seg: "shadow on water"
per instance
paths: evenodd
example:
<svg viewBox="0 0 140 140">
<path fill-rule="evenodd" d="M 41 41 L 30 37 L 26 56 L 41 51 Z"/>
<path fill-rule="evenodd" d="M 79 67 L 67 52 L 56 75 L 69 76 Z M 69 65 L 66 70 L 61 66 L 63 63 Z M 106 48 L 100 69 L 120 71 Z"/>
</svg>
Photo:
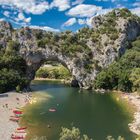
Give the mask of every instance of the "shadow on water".
<svg viewBox="0 0 140 140">
<path fill-rule="evenodd" d="M 35 135 L 39 137 L 46 136 L 50 140 L 57 140 L 62 126 L 70 128 L 74 126 L 79 128 L 83 134 L 86 134 L 96 140 L 105 140 L 107 135 L 111 135 L 115 137 L 119 136 L 119 135 L 123 136 L 128 140 L 134 140 L 134 135 L 129 131 L 128 124 L 131 120 L 131 116 L 130 113 L 122 103 L 120 103 L 113 98 L 111 94 L 102 95 L 98 94 L 95 94 L 91 91 L 84 90 L 80 91 L 76 88 L 67 87 L 61 84 L 51 83 L 47 84 L 43 82 L 44 83 L 35 83 L 32 88 L 36 91 L 33 93 L 39 92 L 45 94 L 49 94 L 54 97 L 46 101 L 43 101 L 33 105 L 28 105 L 25 110 L 25 116 L 23 117 L 22 124 L 27 125 L 29 129 L 30 134 L 28 135 L 27 139 L 31 139 Z M 48 111 L 50 107 L 51 108 L 56 108 L 56 112 L 53 113 Z M 52 128 L 48 128 L 48 124 L 50 127 Z"/>
</svg>

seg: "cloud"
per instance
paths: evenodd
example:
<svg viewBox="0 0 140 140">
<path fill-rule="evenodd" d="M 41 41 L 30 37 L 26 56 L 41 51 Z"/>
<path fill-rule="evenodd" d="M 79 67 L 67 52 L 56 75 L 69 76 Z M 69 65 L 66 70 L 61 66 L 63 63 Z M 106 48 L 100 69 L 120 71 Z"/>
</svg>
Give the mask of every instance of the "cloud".
<svg viewBox="0 0 140 140">
<path fill-rule="evenodd" d="M 3 14 L 5 16 L 5 20 L 6 20 L 18 25 L 25 26 L 29 24 L 30 24 L 31 18 L 32 17 L 28 17 L 26 18 L 22 12 L 18 13 L 17 12 L 13 12 L 13 13 L 9 11 L 4 11 Z"/>
<path fill-rule="evenodd" d="M 55 29 L 51 27 L 47 26 L 40 26 L 32 25 L 28 27 L 35 29 L 40 29 L 46 31 L 56 32 L 60 32 L 60 30 L 59 29 Z"/>
<path fill-rule="evenodd" d="M 91 27 L 92 27 L 92 21 L 93 17 L 89 18 L 86 19 L 86 24 Z"/>
<path fill-rule="evenodd" d="M 135 7 L 140 7 L 140 2 L 136 2 L 131 5 Z"/>
<path fill-rule="evenodd" d="M 5 8 L 17 9 L 21 11 L 21 10 L 27 13 L 37 14 L 41 14 L 44 13 L 48 8 L 49 10 L 49 6 L 48 2 L 44 1 L 46 0 L 41 0 L 40 2 L 37 0 L 0 0 L 0 5 L 2 5 L 4 9 Z"/>
<path fill-rule="evenodd" d="M 72 5 L 82 4 L 85 0 L 74 0 L 76 1 L 72 2 Z"/>
<path fill-rule="evenodd" d="M 74 25 L 77 21 L 76 18 L 71 18 L 62 25 L 64 26 L 70 26 Z"/>
<path fill-rule="evenodd" d="M 22 12 L 21 11 L 18 15 L 17 21 L 18 20 L 19 21 L 23 21 L 27 23 L 29 23 L 31 21 L 31 17 L 26 18 Z"/>
<path fill-rule="evenodd" d="M 4 11 L 3 14 L 4 16 L 9 17 L 10 13 L 9 11 Z"/>
<path fill-rule="evenodd" d="M 110 9 L 102 9 L 97 12 L 96 16 L 100 15 L 104 15 L 113 10 L 114 9 L 108 8 Z"/>
<path fill-rule="evenodd" d="M 86 19 L 78 19 L 78 23 L 81 25 L 87 24 L 86 23 Z"/>
<path fill-rule="evenodd" d="M 64 11 L 70 8 L 70 0 L 52 0 L 54 1 L 50 4 L 50 8 L 54 8 L 54 7 L 58 8 L 59 11 Z"/>
<path fill-rule="evenodd" d="M 132 13 L 137 15 L 140 16 L 140 7 L 138 7 L 136 8 L 130 9 L 130 10 Z"/>
<path fill-rule="evenodd" d="M 96 15 L 97 12 L 102 9 L 102 7 L 94 5 L 81 4 L 79 5 L 78 5 L 74 7 L 67 12 L 67 15 L 77 17 L 91 17 L 95 15 Z"/>
</svg>

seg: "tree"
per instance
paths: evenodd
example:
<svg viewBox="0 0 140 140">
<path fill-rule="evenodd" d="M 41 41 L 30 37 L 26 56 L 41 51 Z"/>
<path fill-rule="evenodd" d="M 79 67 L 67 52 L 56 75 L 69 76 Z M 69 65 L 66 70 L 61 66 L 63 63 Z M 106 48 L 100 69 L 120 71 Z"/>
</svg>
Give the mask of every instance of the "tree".
<svg viewBox="0 0 140 140">
<path fill-rule="evenodd" d="M 70 129 L 62 127 L 62 132 L 60 134 L 60 139 L 58 140 L 93 140 L 91 139 L 86 135 L 81 135 L 81 133 L 79 129 L 74 127 L 71 128 L 73 129 Z"/>
<path fill-rule="evenodd" d="M 132 69 L 129 80 L 132 82 L 133 86 L 133 90 L 135 91 L 140 90 L 140 68 L 135 68 L 133 69 Z"/>
</svg>

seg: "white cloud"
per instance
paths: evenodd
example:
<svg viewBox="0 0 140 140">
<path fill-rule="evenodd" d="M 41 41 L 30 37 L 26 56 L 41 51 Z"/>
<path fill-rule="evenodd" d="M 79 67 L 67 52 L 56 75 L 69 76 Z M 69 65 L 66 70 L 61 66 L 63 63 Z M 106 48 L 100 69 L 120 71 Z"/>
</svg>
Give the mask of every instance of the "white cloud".
<svg viewBox="0 0 140 140">
<path fill-rule="evenodd" d="M 136 7 L 140 7 L 140 2 L 137 2 L 133 3 L 133 6 Z"/>
<path fill-rule="evenodd" d="M 31 19 L 31 17 L 27 18 L 23 20 L 27 23 L 30 23 Z"/>
<path fill-rule="evenodd" d="M 29 23 L 31 21 L 31 17 L 26 18 L 22 12 L 21 11 L 18 15 L 17 21 L 25 21 L 23 22 Z"/>
<path fill-rule="evenodd" d="M 62 25 L 64 26 L 70 26 L 74 25 L 77 21 L 76 18 L 71 18 Z"/>
<path fill-rule="evenodd" d="M 4 16 L 9 17 L 10 13 L 9 11 L 4 11 L 3 14 Z"/>
<path fill-rule="evenodd" d="M 41 14 L 44 13 L 48 8 L 49 10 L 49 7 L 48 2 L 47 2 L 44 0 L 40 1 L 40 2 L 37 0 L 0 0 L 0 5 L 1 5 L 6 8 L 10 8 L 9 7 L 14 9 L 18 8 L 16 9 L 21 10 L 27 13 L 37 14 Z"/>
<path fill-rule="evenodd" d="M 93 17 L 89 18 L 87 18 L 86 23 L 87 25 L 91 27 L 92 25 L 92 21 Z"/>
<path fill-rule="evenodd" d="M 60 30 L 59 29 L 55 29 L 51 27 L 45 26 L 40 26 L 32 25 L 28 27 L 35 29 L 40 29 L 46 31 L 56 32 L 60 32 Z"/>
<path fill-rule="evenodd" d="M 108 8 L 110 9 L 102 9 L 97 12 L 96 16 L 100 15 L 104 15 L 113 10 L 114 9 Z"/>
<path fill-rule="evenodd" d="M 5 21 L 5 19 L 4 18 L 0 18 L 0 21 Z"/>
<path fill-rule="evenodd" d="M 86 20 L 84 19 L 78 19 L 78 23 L 81 25 L 82 25 L 86 24 Z"/>
<path fill-rule="evenodd" d="M 54 7 L 58 8 L 59 11 L 64 11 L 70 8 L 70 0 L 52 0 L 54 1 L 50 4 L 50 8 L 54 8 Z"/>
<path fill-rule="evenodd" d="M 140 16 L 140 7 L 138 7 L 136 8 L 130 9 L 130 10 L 132 13 L 137 15 Z"/>
<path fill-rule="evenodd" d="M 85 0 L 74 0 L 76 1 L 72 2 L 72 5 L 82 4 Z"/>
<path fill-rule="evenodd" d="M 19 13 L 18 16 L 19 21 L 20 20 L 24 20 L 25 17 L 24 17 L 23 13 Z"/>
<path fill-rule="evenodd" d="M 95 15 L 96 15 L 97 12 L 102 9 L 102 7 L 94 5 L 81 4 L 79 5 L 78 5 L 71 9 L 67 12 L 67 15 L 77 17 L 91 17 Z"/>
</svg>

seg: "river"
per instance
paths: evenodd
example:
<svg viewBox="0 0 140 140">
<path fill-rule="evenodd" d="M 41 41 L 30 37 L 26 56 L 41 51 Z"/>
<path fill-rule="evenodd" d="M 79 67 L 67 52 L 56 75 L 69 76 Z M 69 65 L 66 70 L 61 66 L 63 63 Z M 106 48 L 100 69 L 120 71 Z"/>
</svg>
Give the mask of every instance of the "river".
<svg viewBox="0 0 140 140">
<path fill-rule="evenodd" d="M 39 81 L 33 81 L 32 86 L 33 92 L 33 96 L 36 102 L 26 105 L 23 118 L 21 120 L 21 126 L 28 126 L 28 131 L 27 140 L 31 140 L 35 138 L 47 138 L 47 140 L 58 140 L 62 125 L 64 127 L 71 128 L 74 126 L 79 128 L 82 134 L 86 134 L 95 140 L 106 140 L 107 135 L 111 135 L 115 138 L 120 135 L 126 138 L 126 140 L 134 140 L 135 134 L 131 133 L 128 127 L 128 123 L 132 122 L 132 115 L 131 110 L 125 102 L 115 95 L 109 93 L 104 95 L 94 93 L 93 91 L 81 90 L 78 88 L 74 88 L 61 84 L 57 82 Z M 50 107 L 57 110 L 54 112 L 49 112 Z"/>
</svg>

